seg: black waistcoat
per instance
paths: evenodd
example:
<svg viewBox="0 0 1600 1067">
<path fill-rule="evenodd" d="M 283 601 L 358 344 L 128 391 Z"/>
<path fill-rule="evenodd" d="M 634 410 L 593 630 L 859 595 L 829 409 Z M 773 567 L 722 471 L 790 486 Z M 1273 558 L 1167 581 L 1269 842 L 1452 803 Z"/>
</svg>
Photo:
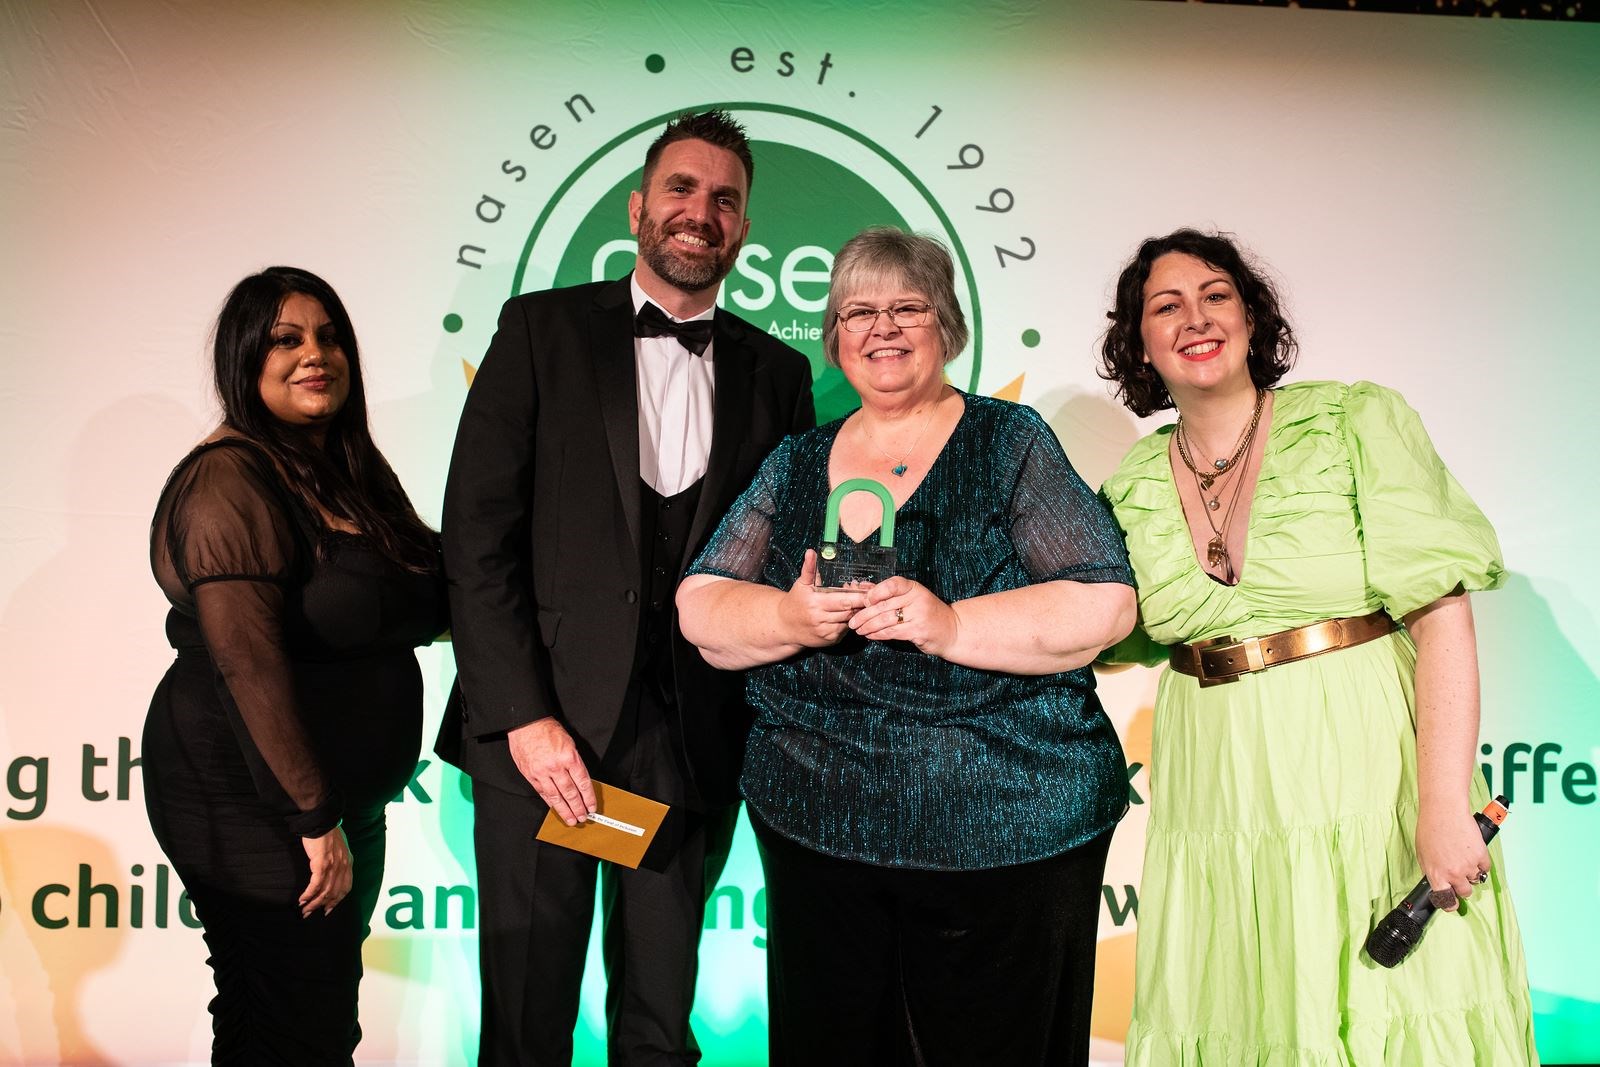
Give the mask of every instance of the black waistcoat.
<svg viewBox="0 0 1600 1067">
<path fill-rule="evenodd" d="M 641 560 L 643 579 L 643 608 L 633 676 L 653 690 L 667 708 L 676 704 L 672 644 L 676 624 L 673 600 L 681 574 L 687 563 L 688 539 L 704 479 L 667 498 L 641 480 L 639 486 L 641 505 Z"/>
</svg>

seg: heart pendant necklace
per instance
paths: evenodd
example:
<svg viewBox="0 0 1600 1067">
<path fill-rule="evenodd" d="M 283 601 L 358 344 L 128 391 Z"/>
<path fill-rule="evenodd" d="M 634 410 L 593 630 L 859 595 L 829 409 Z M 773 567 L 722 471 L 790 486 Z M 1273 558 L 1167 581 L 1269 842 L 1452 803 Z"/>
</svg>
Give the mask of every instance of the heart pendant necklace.
<svg viewBox="0 0 1600 1067">
<path fill-rule="evenodd" d="M 931 408 L 910 448 L 898 459 L 880 446 L 867 428 L 864 417 L 862 423 L 863 431 L 869 441 L 891 464 L 891 473 L 897 477 L 903 477 L 909 468 L 907 461 L 916 450 L 926 432 L 939 405 L 937 400 Z"/>
</svg>

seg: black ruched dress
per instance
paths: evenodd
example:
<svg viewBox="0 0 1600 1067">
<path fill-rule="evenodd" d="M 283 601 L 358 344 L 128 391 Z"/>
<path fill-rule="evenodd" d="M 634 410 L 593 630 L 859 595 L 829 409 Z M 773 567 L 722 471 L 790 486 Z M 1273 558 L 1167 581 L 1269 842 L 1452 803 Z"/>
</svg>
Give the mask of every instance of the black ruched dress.
<svg viewBox="0 0 1600 1067">
<path fill-rule="evenodd" d="M 419 752 L 423 686 L 413 650 L 444 630 L 446 606 L 442 576 L 404 571 L 361 536 L 330 532 L 285 485 L 265 451 L 241 438 L 226 438 L 197 448 L 177 466 L 162 493 L 152 526 L 151 567 L 171 606 L 165 632 L 178 655 L 154 694 L 145 726 L 142 751 L 147 806 L 155 836 L 182 880 L 203 923 L 218 992 L 212 1003 L 215 1063 L 348 1064 L 360 1034 L 356 1010 L 361 948 L 379 894 L 384 860 L 384 806 L 407 784 Z M 301 918 L 297 900 L 310 878 L 301 838 L 323 834 L 342 822 L 353 856 L 353 889 L 330 914 Z"/>
</svg>

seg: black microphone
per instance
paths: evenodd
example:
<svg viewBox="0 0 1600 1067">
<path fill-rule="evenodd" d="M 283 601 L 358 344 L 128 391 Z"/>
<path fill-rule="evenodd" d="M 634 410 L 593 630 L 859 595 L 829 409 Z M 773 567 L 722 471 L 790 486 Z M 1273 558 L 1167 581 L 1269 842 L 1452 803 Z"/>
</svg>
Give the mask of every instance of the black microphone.
<svg viewBox="0 0 1600 1067">
<path fill-rule="evenodd" d="M 1407 957 L 1421 939 L 1425 925 L 1436 910 L 1430 898 L 1430 884 L 1425 876 L 1411 892 L 1379 923 L 1366 940 L 1365 947 L 1370 959 L 1387 968 L 1394 968 Z M 1504 795 L 1498 795 L 1482 812 L 1474 814 L 1485 845 L 1493 839 L 1507 816 L 1510 802 Z"/>
</svg>

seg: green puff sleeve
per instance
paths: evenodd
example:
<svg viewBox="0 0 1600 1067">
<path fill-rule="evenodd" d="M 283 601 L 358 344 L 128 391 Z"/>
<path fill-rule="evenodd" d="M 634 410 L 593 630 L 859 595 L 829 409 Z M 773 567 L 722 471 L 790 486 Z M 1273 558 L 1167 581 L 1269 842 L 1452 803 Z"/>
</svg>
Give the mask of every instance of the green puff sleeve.
<svg viewBox="0 0 1600 1067">
<path fill-rule="evenodd" d="M 1135 665 L 1154 666 L 1166 663 L 1170 657 L 1168 648 L 1150 638 L 1142 625 L 1142 616 L 1130 633 L 1119 642 L 1103 650 L 1096 658 L 1095 663 L 1100 665 L 1115 666 Z M 1115 521 L 1116 513 L 1105 485 L 1098 495 Z"/>
<path fill-rule="evenodd" d="M 1349 386 L 1344 403 L 1346 436 L 1354 477 L 1357 508 L 1362 531 L 1368 584 L 1395 620 L 1460 588 L 1470 592 L 1497 588 L 1506 577 L 1499 543 L 1493 527 L 1440 460 L 1416 412 L 1396 392 L 1366 381 Z"/>
</svg>

